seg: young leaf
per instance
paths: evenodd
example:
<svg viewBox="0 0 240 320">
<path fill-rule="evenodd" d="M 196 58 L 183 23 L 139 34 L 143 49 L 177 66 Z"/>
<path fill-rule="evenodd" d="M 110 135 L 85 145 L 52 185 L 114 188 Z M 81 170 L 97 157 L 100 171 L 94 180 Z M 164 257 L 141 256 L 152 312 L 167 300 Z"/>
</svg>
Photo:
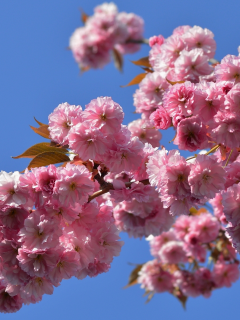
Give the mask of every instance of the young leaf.
<svg viewBox="0 0 240 320">
<path fill-rule="evenodd" d="M 146 77 L 147 73 L 143 73 L 139 74 L 126 85 L 120 87 L 125 87 L 133 85 L 138 84 Z"/>
<path fill-rule="evenodd" d="M 63 148 L 59 148 L 50 146 L 50 143 L 39 143 L 32 146 L 20 155 L 15 157 L 11 157 L 14 159 L 25 158 L 32 158 L 41 153 L 46 152 L 57 152 L 64 153 L 64 154 L 68 153 L 68 150 Z"/>
<path fill-rule="evenodd" d="M 52 151 L 50 152 L 44 152 L 39 154 L 29 163 L 28 168 L 29 170 L 36 167 L 46 166 L 51 164 L 55 164 L 59 163 L 66 162 L 70 161 L 70 158 L 66 155 L 64 153 Z"/>
<path fill-rule="evenodd" d="M 34 117 L 34 119 L 39 125 L 40 126 L 46 126 L 46 124 L 44 124 L 39 121 Z"/>
<path fill-rule="evenodd" d="M 81 13 L 81 20 L 83 23 L 84 25 L 89 17 L 89 15 L 87 15 L 82 9 L 80 9 Z"/>
<path fill-rule="evenodd" d="M 166 81 L 172 85 L 184 83 L 185 81 L 186 80 L 180 81 L 174 81 L 176 82 L 172 81 L 171 81 L 166 78 Z"/>
<path fill-rule="evenodd" d="M 149 57 L 144 57 L 136 61 L 131 61 L 133 64 L 141 66 L 150 67 L 150 68 L 152 67 L 150 63 L 149 62 Z"/>
<path fill-rule="evenodd" d="M 121 54 L 117 49 L 113 48 L 113 52 L 112 50 L 113 56 L 114 64 L 117 69 L 121 72 L 122 72 L 123 63 L 123 59 Z"/>
<path fill-rule="evenodd" d="M 50 139 L 50 134 L 48 129 L 48 125 L 43 125 L 38 128 L 32 127 L 34 126 L 30 126 L 33 131 L 43 137 L 47 139 Z"/>
<path fill-rule="evenodd" d="M 127 288 L 133 285 L 137 284 L 138 274 L 141 269 L 143 265 L 144 264 L 138 264 L 133 270 L 130 275 L 129 278 L 128 284 L 123 288 Z"/>
</svg>

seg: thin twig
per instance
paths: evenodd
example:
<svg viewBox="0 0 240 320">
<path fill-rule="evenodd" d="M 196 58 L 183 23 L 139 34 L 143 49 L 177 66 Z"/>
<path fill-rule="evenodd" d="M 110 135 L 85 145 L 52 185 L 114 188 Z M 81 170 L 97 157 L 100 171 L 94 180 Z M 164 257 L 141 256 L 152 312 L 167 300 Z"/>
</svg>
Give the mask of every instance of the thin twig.
<svg viewBox="0 0 240 320">
<path fill-rule="evenodd" d="M 94 193 L 90 196 L 89 195 L 88 202 L 89 202 L 97 197 L 109 192 L 110 190 L 114 190 L 113 184 L 111 183 L 107 183 L 106 181 L 106 186 L 101 190 L 98 191 Z M 144 179 L 146 180 L 138 181 L 144 184 L 145 185 L 149 185 L 150 183 L 148 179 Z M 131 181 L 133 182 L 129 182 L 125 183 L 126 187 L 127 188 L 131 187 L 131 184 L 137 181 Z"/>
<path fill-rule="evenodd" d="M 130 43 L 137 44 L 149 44 L 149 40 L 147 39 L 141 39 L 137 40 L 133 39 L 128 39 L 126 42 L 126 44 Z"/>
</svg>

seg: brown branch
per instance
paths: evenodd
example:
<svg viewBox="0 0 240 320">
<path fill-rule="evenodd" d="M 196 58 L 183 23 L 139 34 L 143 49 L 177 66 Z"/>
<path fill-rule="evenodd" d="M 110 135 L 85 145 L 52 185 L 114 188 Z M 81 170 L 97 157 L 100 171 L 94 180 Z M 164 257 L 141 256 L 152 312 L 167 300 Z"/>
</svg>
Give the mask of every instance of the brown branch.
<svg viewBox="0 0 240 320">
<path fill-rule="evenodd" d="M 109 192 L 110 190 L 114 190 L 113 184 L 111 183 L 107 183 L 106 181 L 106 186 L 102 189 L 94 193 L 90 196 L 89 195 L 88 202 L 89 202 L 95 198 Z M 138 181 L 140 182 L 144 184 L 144 185 L 148 185 L 150 184 L 148 179 L 144 179 L 146 180 Z M 129 182 L 125 183 L 125 184 L 127 188 L 131 187 L 131 184 L 135 182 L 136 181 L 131 181 L 133 182 Z"/>
<path fill-rule="evenodd" d="M 128 39 L 127 41 L 126 39 L 126 44 L 130 43 L 137 44 L 149 44 L 149 40 L 147 39 L 141 39 L 137 40 L 133 39 Z"/>
</svg>

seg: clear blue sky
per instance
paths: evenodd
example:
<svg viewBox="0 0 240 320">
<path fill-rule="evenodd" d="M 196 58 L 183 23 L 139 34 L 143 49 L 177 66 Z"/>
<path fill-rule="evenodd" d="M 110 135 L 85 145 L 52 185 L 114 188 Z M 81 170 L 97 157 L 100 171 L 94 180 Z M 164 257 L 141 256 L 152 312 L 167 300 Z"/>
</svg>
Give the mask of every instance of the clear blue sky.
<svg viewBox="0 0 240 320">
<path fill-rule="evenodd" d="M 140 70 L 129 62 L 147 55 L 148 50 L 147 46 L 133 56 L 125 57 L 124 73 L 120 74 L 111 63 L 102 70 L 91 71 L 81 76 L 70 52 L 66 50 L 71 33 L 81 24 L 80 19 L 79 6 L 91 15 L 94 7 L 102 2 L 95 0 L 20 0 L 0 0 L 0 41 L 1 45 L 0 56 L 1 123 L 0 128 L 1 146 L 0 169 L 6 171 L 23 170 L 27 164 L 26 160 L 15 160 L 10 157 L 21 153 L 30 146 L 43 140 L 31 131 L 29 124 L 34 125 L 33 116 L 43 122 L 47 122 L 47 117 L 58 104 L 66 101 L 72 104 L 79 104 L 83 106 L 98 96 L 110 96 L 123 107 L 125 114 L 125 124 L 137 118 L 133 113 L 132 97 L 135 87 L 121 89 L 120 86 L 129 82 Z M 188 300 L 187 311 L 183 310 L 179 302 L 168 294 L 156 295 L 150 303 L 146 305 L 142 290 L 137 286 L 126 290 L 122 289 L 132 268 L 127 262 L 140 263 L 150 259 L 148 244 L 144 241 L 129 239 L 126 235 L 122 234 L 125 245 L 122 250 L 121 256 L 115 259 L 109 272 L 96 278 L 79 281 L 75 279 L 63 281 L 60 287 L 56 288 L 52 296 L 44 296 L 43 301 L 35 305 L 25 306 L 17 314 L 0 315 L 0 319 L 35 320 L 50 319 L 123 320 L 139 320 L 152 319 L 173 320 L 203 319 L 207 320 L 238 319 L 240 282 L 229 289 L 216 290 L 210 299 L 198 298 Z M 142 16 L 146 23 L 145 38 L 159 33 L 166 37 L 170 35 L 175 27 L 185 24 L 202 26 L 208 28 L 214 32 L 217 43 L 216 59 L 220 59 L 229 53 L 237 55 L 237 48 L 240 44 L 239 32 L 240 28 L 240 0 L 170 0 L 166 1 L 152 0 L 116 0 L 120 11 L 133 12 Z M 164 140 L 167 144 L 172 137 L 168 135 Z"/>
</svg>

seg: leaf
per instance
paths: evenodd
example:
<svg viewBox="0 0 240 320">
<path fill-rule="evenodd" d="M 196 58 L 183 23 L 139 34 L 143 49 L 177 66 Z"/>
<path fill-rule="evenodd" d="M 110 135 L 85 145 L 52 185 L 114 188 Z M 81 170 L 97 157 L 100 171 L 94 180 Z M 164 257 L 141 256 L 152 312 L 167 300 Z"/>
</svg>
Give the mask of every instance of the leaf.
<svg viewBox="0 0 240 320">
<path fill-rule="evenodd" d="M 166 81 L 172 85 L 184 83 L 185 81 L 186 80 L 178 81 L 174 81 L 176 82 L 172 81 L 171 81 L 166 78 Z"/>
<path fill-rule="evenodd" d="M 144 264 L 138 264 L 132 271 L 129 277 L 129 279 L 128 283 L 124 288 L 124 289 L 128 288 L 133 285 L 137 284 L 138 274 L 141 269 L 143 265 Z"/>
<path fill-rule="evenodd" d="M 84 25 L 89 17 L 89 15 L 87 15 L 82 9 L 80 9 L 81 13 L 81 20 L 83 23 Z"/>
<path fill-rule="evenodd" d="M 50 139 L 50 133 L 48 129 L 48 125 L 43 125 L 38 128 L 34 128 L 36 127 L 30 126 L 30 127 L 34 132 L 47 139 Z"/>
<path fill-rule="evenodd" d="M 152 299 L 155 293 L 154 292 L 150 292 L 148 295 L 146 302 L 145 301 L 146 304 L 150 302 Z"/>
<path fill-rule="evenodd" d="M 15 157 L 11 157 L 14 159 L 25 158 L 32 158 L 41 153 L 46 152 L 57 152 L 64 153 L 64 154 L 68 153 L 68 150 L 63 148 L 59 148 L 50 146 L 50 143 L 39 143 L 32 146 L 20 155 Z"/>
<path fill-rule="evenodd" d="M 114 64 L 117 69 L 121 72 L 122 72 L 123 63 L 123 59 L 121 54 L 117 49 L 113 48 L 113 52 L 112 50 L 113 56 Z"/>
<path fill-rule="evenodd" d="M 143 70 L 148 73 L 152 73 L 155 72 L 151 69 L 147 67 L 142 67 Z"/>
<path fill-rule="evenodd" d="M 90 67 L 86 66 L 85 67 L 81 67 L 79 63 L 80 74 L 84 74 L 82 73 L 89 71 L 90 69 Z"/>
<path fill-rule="evenodd" d="M 144 57 L 136 61 L 131 61 L 133 64 L 141 66 L 150 67 L 150 68 L 152 67 L 150 63 L 149 62 L 149 57 L 147 56 L 148 57 Z"/>
<path fill-rule="evenodd" d="M 47 125 L 40 122 L 34 117 L 34 119 L 39 125 L 40 126 L 45 126 Z"/>
<path fill-rule="evenodd" d="M 186 309 L 186 304 L 188 297 L 184 295 L 180 289 L 178 288 L 174 288 L 174 290 L 172 294 L 180 301 L 184 309 L 185 311 Z"/>
<path fill-rule="evenodd" d="M 146 77 L 147 73 L 143 73 L 139 74 L 126 85 L 120 87 L 125 87 L 133 85 L 138 84 Z"/>
<path fill-rule="evenodd" d="M 70 158 L 66 155 L 64 153 L 52 151 L 50 152 L 44 152 L 39 154 L 29 163 L 28 168 L 30 170 L 32 168 L 50 165 L 51 164 L 55 164 L 59 163 L 66 162 L 70 161 Z"/>
</svg>

